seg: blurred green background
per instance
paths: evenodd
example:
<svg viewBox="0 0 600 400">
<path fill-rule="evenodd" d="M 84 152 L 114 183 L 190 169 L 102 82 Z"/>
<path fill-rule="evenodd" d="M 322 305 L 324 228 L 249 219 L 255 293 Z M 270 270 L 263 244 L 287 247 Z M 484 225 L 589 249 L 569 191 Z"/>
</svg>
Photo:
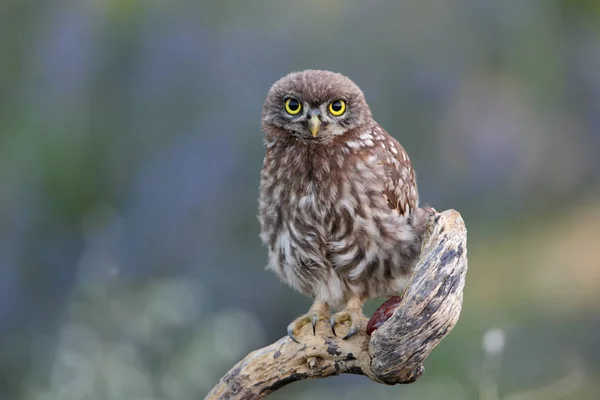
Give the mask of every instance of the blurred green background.
<svg viewBox="0 0 600 400">
<path fill-rule="evenodd" d="M 440 210 L 451 208 L 461 211 L 469 230 L 469 269 L 461 321 L 426 361 L 426 374 L 415 384 L 390 388 L 356 375 L 290 384 L 271 398 L 324 399 L 599 399 L 600 393 L 600 2 L 594 0 L 511 0 L 297 1 L 55 0 L 51 1 L 0 0 L 0 399 L 52 400 L 109 399 L 201 399 L 224 372 L 248 352 L 284 336 L 286 325 L 311 304 L 264 270 L 267 255 L 258 238 L 257 189 L 263 151 L 259 122 L 262 103 L 272 82 L 291 71 L 308 68 L 331 69 L 351 77 L 364 91 L 377 120 L 407 148 L 419 177 L 421 200 Z"/>
</svg>

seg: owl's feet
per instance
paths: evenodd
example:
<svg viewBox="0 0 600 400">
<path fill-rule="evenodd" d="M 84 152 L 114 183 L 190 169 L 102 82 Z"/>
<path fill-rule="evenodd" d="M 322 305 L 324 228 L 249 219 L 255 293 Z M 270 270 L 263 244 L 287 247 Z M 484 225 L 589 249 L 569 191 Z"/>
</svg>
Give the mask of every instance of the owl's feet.
<svg viewBox="0 0 600 400">
<path fill-rule="evenodd" d="M 362 301 L 359 305 L 353 304 L 349 304 L 346 308 L 339 312 L 333 315 L 330 320 L 331 328 L 334 335 L 337 336 L 336 331 L 336 325 L 340 325 L 345 322 L 348 321 L 350 325 L 346 334 L 343 338 L 344 341 L 348 339 L 358 332 L 361 327 L 365 325 L 367 319 L 364 315 L 362 309 Z"/>
<path fill-rule="evenodd" d="M 287 330 L 288 335 L 295 343 L 300 343 L 296 337 L 304 326 L 310 323 L 312 326 L 313 335 L 316 335 L 316 326 L 318 321 L 322 320 L 327 321 L 329 318 L 329 306 L 325 303 L 319 302 L 315 302 L 310 309 L 308 313 L 301 316 L 288 325 Z"/>
</svg>

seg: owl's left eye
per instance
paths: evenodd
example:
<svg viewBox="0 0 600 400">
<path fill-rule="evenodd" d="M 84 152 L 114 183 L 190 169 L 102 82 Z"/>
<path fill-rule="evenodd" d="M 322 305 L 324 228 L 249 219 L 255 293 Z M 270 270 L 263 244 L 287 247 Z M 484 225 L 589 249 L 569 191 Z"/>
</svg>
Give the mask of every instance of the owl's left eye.
<svg viewBox="0 0 600 400">
<path fill-rule="evenodd" d="M 339 116 L 343 114 L 345 112 L 346 108 L 346 102 L 343 100 L 337 100 L 330 103 L 329 108 L 330 113 L 335 116 Z"/>
</svg>

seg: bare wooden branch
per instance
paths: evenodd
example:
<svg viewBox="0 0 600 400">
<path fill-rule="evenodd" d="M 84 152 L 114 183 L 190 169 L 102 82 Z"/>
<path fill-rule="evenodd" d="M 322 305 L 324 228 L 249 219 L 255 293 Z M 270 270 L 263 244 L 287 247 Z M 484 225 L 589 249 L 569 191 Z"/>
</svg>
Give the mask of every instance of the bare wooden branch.
<svg viewBox="0 0 600 400">
<path fill-rule="evenodd" d="M 375 382 L 390 384 L 414 382 L 424 371 L 423 363 L 432 350 L 452 329 L 458 320 L 462 304 L 462 296 L 467 269 L 466 228 L 460 214 L 453 209 L 432 215 L 424 239 L 419 261 L 400 303 L 391 317 L 370 336 L 366 334 L 366 318 L 359 333 L 346 341 L 334 336 L 328 324 L 318 323 L 316 335 L 312 334 L 312 328 L 308 325 L 299 333 L 300 345 L 285 337 L 270 345 L 251 353 L 233 367 L 210 392 L 206 399 L 259 399 L 289 383 L 308 378 L 319 378 L 346 373 L 366 375 Z"/>
</svg>

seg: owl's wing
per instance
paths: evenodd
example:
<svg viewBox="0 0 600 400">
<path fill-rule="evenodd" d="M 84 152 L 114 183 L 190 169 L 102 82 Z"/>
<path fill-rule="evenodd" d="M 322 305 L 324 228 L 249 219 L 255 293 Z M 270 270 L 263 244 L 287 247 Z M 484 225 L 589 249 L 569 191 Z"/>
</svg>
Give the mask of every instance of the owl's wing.
<svg viewBox="0 0 600 400">
<path fill-rule="evenodd" d="M 390 208 L 397 210 L 400 214 L 405 215 L 418 208 L 418 193 L 416 183 L 416 176 L 410 160 L 405 150 L 399 142 L 390 135 L 380 126 L 376 125 L 373 130 L 374 137 L 379 138 L 376 149 L 378 157 L 384 168 L 385 177 L 384 190 L 384 195 Z"/>
</svg>

